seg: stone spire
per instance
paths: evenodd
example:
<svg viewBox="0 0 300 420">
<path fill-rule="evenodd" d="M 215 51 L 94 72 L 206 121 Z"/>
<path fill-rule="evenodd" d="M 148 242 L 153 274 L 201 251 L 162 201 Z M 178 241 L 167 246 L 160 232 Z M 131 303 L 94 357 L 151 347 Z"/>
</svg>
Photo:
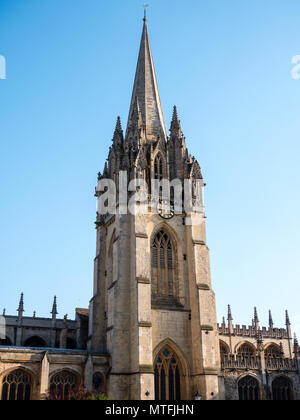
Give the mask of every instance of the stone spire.
<svg viewBox="0 0 300 420">
<path fill-rule="evenodd" d="M 273 329 L 274 323 L 273 325 L 273 320 L 271 310 L 269 310 L 269 325 L 270 329 Z"/>
<path fill-rule="evenodd" d="M 24 295 L 22 292 L 21 295 L 18 310 L 17 308 L 19 318 L 22 318 L 24 311 L 25 313 L 24 308 Z"/>
<path fill-rule="evenodd" d="M 174 105 L 173 114 L 170 131 L 172 137 L 176 137 L 181 138 L 182 135 L 181 124 L 180 120 L 178 118 L 177 107 L 175 106 Z"/>
<path fill-rule="evenodd" d="M 136 101 L 136 97 L 138 97 L 141 114 L 148 141 L 156 141 L 159 136 L 166 140 L 167 138 L 166 130 L 162 110 L 155 71 L 147 27 L 147 20 L 145 16 L 139 55 L 135 78 L 129 114 L 128 125 L 129 126 L 130 121 Z"/>
</svg>

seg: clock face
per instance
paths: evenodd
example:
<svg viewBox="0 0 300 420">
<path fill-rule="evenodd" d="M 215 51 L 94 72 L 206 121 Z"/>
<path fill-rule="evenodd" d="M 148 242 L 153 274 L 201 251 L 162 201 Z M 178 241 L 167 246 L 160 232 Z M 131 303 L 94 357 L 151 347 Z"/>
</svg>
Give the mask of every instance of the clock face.
<svg viewBox="0 0 300 420">
<path fill-rule="evenodd" d="M 173 218 L 174 214 L 174 206 L 167 201 L 165 200 L 161 200 L 158 205 L 157 210 L 158 210 L 158 214 L 164 219 L 169 219 Z"/>
</svg>

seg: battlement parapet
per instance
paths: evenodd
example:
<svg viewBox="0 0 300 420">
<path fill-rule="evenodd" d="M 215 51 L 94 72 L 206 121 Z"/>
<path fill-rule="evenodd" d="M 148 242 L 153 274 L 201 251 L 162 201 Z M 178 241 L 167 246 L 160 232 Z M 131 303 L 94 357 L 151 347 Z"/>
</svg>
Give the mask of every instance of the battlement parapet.
<svg viewBox="0 0 300 420">
<path fill-rule="evenodd" d="M 251 357 L 245 357 L 242 355 L 228 355 L 222 357 L 221 364 L 222 370 L 229 369 L 242 369 L 261 370 L 262 368 L 261 360 L 259 356 Z M 265 366 L 268 371 L 294 372 L 298 372 L 298 367 L 296 359 L 282 358 L 271 358 L 269 359 L 265 359 Z"/>
<path fill-rule="evenodd" d="M 288 334 L 285 328 L 278 329 L 280 328 L 275 328 L 271 329 L 271 328 L 262 327 L 260 330 L 262 335 L 262 338 L 266 339 L 267 338 L 282 340 L 283 339 L 288 339 Z M 233 332 L 231 335 L 243 337 L 247 338 L 255 338 L 257 334 L 256 328 L 251 326 L 244 326 L 246 325 L 241 326 L 237 324 L 237 325 L 233 327 Z M 218 323 L 218 331 L 220 336 L 230 336 L 230 330 L 224 324 L 220 325 Z"/>
</svg>

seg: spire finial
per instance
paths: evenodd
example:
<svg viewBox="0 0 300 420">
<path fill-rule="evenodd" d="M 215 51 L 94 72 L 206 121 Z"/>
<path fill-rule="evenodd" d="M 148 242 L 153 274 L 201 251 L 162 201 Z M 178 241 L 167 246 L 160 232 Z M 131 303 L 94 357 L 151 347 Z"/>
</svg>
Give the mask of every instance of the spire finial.
<svg viewBox="0 0 300 420">
<path fill-rule="evenodd" d="M 172 123 L 177 125 L 175 126 L 177 127 L 180 123 L 180 121 L 178 119 L 178 114 L 177 107 L 178 106 L 174 105 L 173 110 Z"/>
<path fill-rule="evenodd" d="M 103 177 L 108 176 L 108 165 L 106 160 L 103 173 Z"/>
<path fill-rule="evenodd" d="M 19 317 L 22 317 L 24 312 L 24 295 L 22 292 L 21 294 L 18 310 L 17 309 Z"/>
<path fill-rule="evenodd" d="M 55 295 L 54 298 L 53 305 L 51 313 L 53 317 L 56 317 L 57 313 L 58 315 L 57 306 L 57 298 Z"/>
<path fill-rule="evenodd" d="M 290 321 L 289 316 L 288 310 L 286 310 L 286 325 L 287 327 L 291 325 Z"/>
<path fill-rule="evenodd" d="M 144 20 L 143 18 L 144 22 L 147 22 L 147 8 L 150 6 L 148 4 L 144 4 L 143 6 L 144 10 Z"/>
<path fill-rule="evenodd" d="M 231 310 L 231 306 L 229 304 L 228 307 L 228 319 L 227 317 L 228 321 L 232 321 L 233 319 Z"/>
<path fill-rule="evenodd" d="M 118 130 L 122 129 L 121 124 L 121 119 L 119 115 L 117 118 L 116 129 Z"/>
<path fill-rule="evenodd" d="M 269 310 L 269 325 L 270 329 L 273 329 L 273 324 L 274 326 L 273 321 L 271 310 Z"/>
<path fill-rule="evenodd" d="M 120 116 L 118 116 L 113 138 L 113 144 L 116 146 L 123 143 L 123 132 L 121 123 L 121 119 Z"/>
<path fill-rule="evenodd" d="M 175 106 L 174 105 L 173 112 L 173 113 L 171 125 L 170 132 L 172 136 L 179 137 L 179 139 L 182 135 L 181 125 L 180 121 L 178 117 L 177 107 Z"/>
<path fill-rule="evenodd" d="M 259 322 L 257 311 L 257 309 L 258 308 L 254 307 L 254 320 L 255 326 L 257 326 Z"/>
</svg>

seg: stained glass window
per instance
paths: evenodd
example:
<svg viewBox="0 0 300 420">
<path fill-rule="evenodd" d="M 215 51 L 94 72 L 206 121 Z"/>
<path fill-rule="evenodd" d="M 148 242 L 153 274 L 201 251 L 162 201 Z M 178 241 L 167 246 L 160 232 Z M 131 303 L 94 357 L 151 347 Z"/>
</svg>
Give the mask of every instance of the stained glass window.
<svg viewBox="0 0 300 420">
<path fill-rule="evenodd" d="M 30 400 L 31 396 L 32 388 L 32 383 L 31 376 L 22 370 L 17 370 L 8 374 L 3 378 L 1 386 L 2 387 L 1 394 L 1 401 L 25 401 Z"/>
<path fill-rule="evenodd" d="M 155 396 L 156 400 L 164 400 L 177 401 L 181 400 L 181 383 L 180 376 L 181 367 L 177 356 L 174 351 L 169 348 L 164 348 L 159 354 L 156 359 L 155 368 Z"/>
</svg>

